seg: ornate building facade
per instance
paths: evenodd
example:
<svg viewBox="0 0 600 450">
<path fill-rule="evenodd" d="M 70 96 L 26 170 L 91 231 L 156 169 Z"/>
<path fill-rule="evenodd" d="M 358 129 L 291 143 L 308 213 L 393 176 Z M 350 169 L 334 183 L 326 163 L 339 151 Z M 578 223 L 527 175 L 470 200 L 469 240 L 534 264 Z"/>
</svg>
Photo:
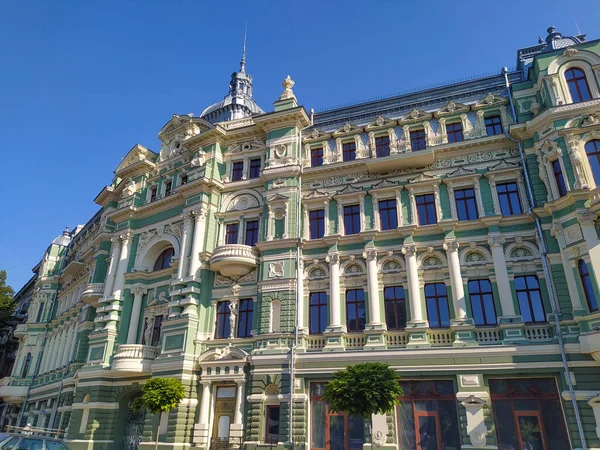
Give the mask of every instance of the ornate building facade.
<svg viewBox="0 0 600 450">
<path fill-rule="evenodd" d="M 298 103 L 289 76 L 272 112 L 264 112 L 252 98 L 252 78 L 244 68 L 232 75 L 228 96 L 199 115 L 176 115 L 159 131 L 160 153 L 136 144 L 116 169 L 114 179 L 94 199 L 102 209 L 85 225 L 56 239 L 43 256 L 27 323 L 16 328 L 21 343 L 13 373 L 0 384 L 0 395 L 10 406 L 7 422 L 63 428 L 72 449 L 151 449 L 157 433 L 161 449 L 209 448 L 227 441 L 232 446 L 293 445 L 313 450 L 360 449 L 371 439 L 382 449 L 600 449 L 600 245 L 597 223 L 600 200 L 600 41 L 586 41 L 584 36 L 564 37 L 551 28 L 545 41 L 518 51 L 516 70 L 309 115 Z M 333 372 L 362 361 L 386 361 L 400 374 L 404 392 L 400 405 L 389 415 L 375 417 L 372 438 L 363 419 L 331 412 L 320 397 Z M 143 383 L 151 376 L 179 377 L 186 387 L 186 400 L 162 419 L 130 408 Z"/>
</svg>

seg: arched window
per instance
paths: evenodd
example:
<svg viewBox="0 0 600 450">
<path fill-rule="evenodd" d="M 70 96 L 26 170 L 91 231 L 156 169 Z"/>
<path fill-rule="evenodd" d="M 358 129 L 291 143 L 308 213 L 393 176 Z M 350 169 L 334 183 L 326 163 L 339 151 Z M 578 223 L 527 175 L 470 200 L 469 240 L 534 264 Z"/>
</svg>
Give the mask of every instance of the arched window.
<svg viewBox="0 0 600 450">
<path fill-rule="evenodd" d="M 589 163 L 594 179 L 596 186 L 600 186 L 600 140 L 595 140 L 588 141 L 585 145 L 585 149 Z"/>
<path fill-rule="evenodd" d="M 153 271 L 161 270 L 169 267 L 172 259 L 174 255 L 174 250 L 171 246 L 162 252 L 157 259 L 153 267 Z"/>
<path fill-rule="evenodd" d="M 565 73 L 565 78 L 567 82 L 571 97 L 574 103 L 586 101 L 592 98 L 585 74 L 584 70 L 577 68 L 570 68 Z"/>
</svg>

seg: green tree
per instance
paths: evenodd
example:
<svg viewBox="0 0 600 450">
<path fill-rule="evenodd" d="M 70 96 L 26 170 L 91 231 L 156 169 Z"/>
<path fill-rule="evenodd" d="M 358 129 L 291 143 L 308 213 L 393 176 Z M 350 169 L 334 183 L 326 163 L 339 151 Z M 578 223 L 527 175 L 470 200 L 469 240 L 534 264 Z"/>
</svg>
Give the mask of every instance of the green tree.
<svg viewBox="0 0 600 450">
<path fill-rule="evenodd" d="M 14 291 L 11 286 L 6 284 L 6 277 L 7 279 L 6 271 L 0 269 L 0 328 L 5 326 L 9 318 L 13 315 L 16 305 L 16 303 L 13 297 L 14 295 Z"/>
<path fill-rule="evenodd" d="M 395 405 L 400 403 L 399 398 L 403 392 L 399 382 L 399 376 L 388 365 L 380 363 L 361 363 L 353 366 L 349 366 L 345 369 L 334 373 L 334 379 L 325 386 L 323 397 L 329 404 L 329 409 L 334 412 L 345 412 L 351 415 L 357 415 L 368 420 L 371 437 L 371 449 L 374 445 L 372 435 L 372 414 L 386 414 L 392 411 Z"/>
<path fill-rule="evenodd" d="M 159 413 L 159 425 L 162 418 L 162 413 L 165 412 L 167 413 L 178 406 L 185 396 L 185 391 L 184 387 L 179 379 L 169 378 L 157 378 L 150 378 L 142 387 L 142 395 L 134 400 L 133 407 L 137 409 L 145 409 L 154 414 Z M 158 449 L 159 429 L 157 429 L 156 434 L 155 449 Z"/>
</svg>

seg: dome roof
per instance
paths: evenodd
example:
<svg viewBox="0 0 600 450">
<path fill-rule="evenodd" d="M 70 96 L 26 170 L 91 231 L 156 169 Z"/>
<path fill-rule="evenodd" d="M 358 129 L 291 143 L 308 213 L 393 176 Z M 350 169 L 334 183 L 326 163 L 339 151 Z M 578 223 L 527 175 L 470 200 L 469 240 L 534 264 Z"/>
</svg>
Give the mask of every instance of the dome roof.
<svg viewBox="0 0 600 450">
<path fill-rule="evenodd" d="M 68 227 L 67 227 L 65 231 L 60 235 L 55 238 L 52 242 L 53 245 L 66 246 L 68 246 L 71 240 L 71 234 Z"/>
<path fill-rule="evenodd" d="M 224 109 L 228 106 L 234 104 L 247 108 L 251 113 L 252 115 L 259 114 L 263 114 L 264 112 L 258 105 L 255 100 L 251 97 L 245 98 L 236 98 L 234 99 L 231 95 L 227 95 L 224 99 L 219 102 L 213 104 L 208 107 L 201 113 L 200 117 L 206 116 L 218 110 Z"/>
</svg>

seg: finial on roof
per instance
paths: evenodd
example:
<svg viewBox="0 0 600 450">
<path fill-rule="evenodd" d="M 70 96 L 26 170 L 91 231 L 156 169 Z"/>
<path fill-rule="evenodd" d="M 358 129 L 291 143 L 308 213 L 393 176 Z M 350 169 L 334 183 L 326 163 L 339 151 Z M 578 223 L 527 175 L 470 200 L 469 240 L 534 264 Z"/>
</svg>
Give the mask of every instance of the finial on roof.
<svg viewBox="0 0 600 450">
<path fill-rule="evenodd" d="M 63 235 L 66 236 L 70 236 L 70 227 L 68 226 L 66 226 L 64 232 L 63 230 Z"/>
<path fill-rule="evenodd" d="M 283 82 L 282 81 L 282 86 L 285 88 L 283 93 L 281 95 L 278 100 L 284 100 L 288 99 L 295 98 L 295 96 L 292 89 L 294 87 L 295 83 L 291 78 L 289 74 L 287 76 Z"/>
<path fill-rule="evenodd" d="M 247 28 L 247 21 L 245 27 L 244 40 L 243 49 L 241 62 L 240 65 L 240 71 L 241 73 L 245 73 L 246 59 L 246 48 Z"/>
<path fill-rule="evenodd" d="M 543 44 L 544 42 L 544 40 L 540 37 L 542 36 L 538 35 L 538 44 Z"/>
</svg>

